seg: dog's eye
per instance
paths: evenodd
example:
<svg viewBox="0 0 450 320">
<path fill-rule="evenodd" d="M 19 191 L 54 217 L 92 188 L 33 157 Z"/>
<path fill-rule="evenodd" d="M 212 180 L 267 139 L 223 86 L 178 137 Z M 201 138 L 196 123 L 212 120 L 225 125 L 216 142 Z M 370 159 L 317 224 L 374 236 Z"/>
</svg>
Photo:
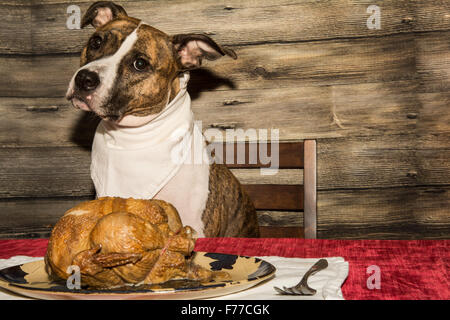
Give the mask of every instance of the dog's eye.
<svg viewBox="0 0 450 320">
<path fill-rule="evenodd" d="M 141 58 L 139 58 L 134 61 L 133 66 L 137 71 L 141 71 L 145 70 L 148 65 L 148 62 L 145 60 Z"/>
<path fill-rule="evenodd" d="M 102 43 L 102 38 L 99 36 L 95 36 L 91 38 L 89 42 L 89 47 L 94 50 L 98 50 L 101 47 Z"/>
</svg>

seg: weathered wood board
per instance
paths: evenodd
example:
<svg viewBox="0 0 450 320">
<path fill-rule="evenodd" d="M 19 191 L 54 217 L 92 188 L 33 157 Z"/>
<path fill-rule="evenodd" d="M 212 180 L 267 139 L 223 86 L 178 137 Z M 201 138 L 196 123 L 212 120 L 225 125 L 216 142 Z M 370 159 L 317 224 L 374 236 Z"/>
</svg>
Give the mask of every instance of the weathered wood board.
<svg viewBox="0 0 450 320">
<path fill-rule="evenodd" d="M 346 2 L 337 0 L 327 1 L 285 1 L 243 1 L 235 0 L 209 2 L 200 0 L 192 1 L 133 1 L 117 1 L 124 6 L 130 16 L 137 17 L 169 34 L 188 32 L 202 32 L 214 36 L 219 42 L 230 45 L 308 41 L 328 39 L 391 35 L 401 33 L 436 30 L 450 30 L 450 4 L 444 0 L 419 2 L 408 0 L 393 1 L 387 0 L 380 0 L 375 3 L 367 0 Z M 0 9 L 9 19 L 0 21 L 0 38 L 6 39 L 0 44 L 0 53 L 39 54 L 80 52 L 82 47 L 92 30 L 74 30 L 66 28 L 66 22 L 70 16 L 67 12 L 69 5 L 78 5 L 83 14 L 92 2 L 83 0 L 79 1 L 47 1 L 2 1 Z M 369 29 L 366 24 L 372 12 L 368 7 L 374 4 L 379 6 L 382 20 L 380 29 Z"/>
<path fill-rule="evenodd" d="M 450 180 L 448 161 L 450 157 L 450 137 L 437 140 L 434 135 L 418 136 L 414 140 L 409 135 L 387 136 L 380 136 L 320 139 L 317 152 L 318 164 L 318 190 L 385 188 L 405 186 L 436 185 L 448 185 Z M 5 198 L 30 197 L 66 197 L 70 196 L 85 197 L 92 196 L 94 191 L 89 172 L 90 162 L 90 151 L 85 147 L 40 147 L 38 148 L 0 148 L 0 156 L 2 163 L 0 170 L 0 197 Z"/>
<path fill-rule="evenodd" d="M 436 133 L 438 140 L 440 135 L 448 135 L 450 131 L 450 114 L 449 110 L 450 102 L 450 91 L 443 91 L 445 92 L 421 93 L 417 95 L 420 102 L 420 110 L 419 108 L 420 119 L 417 123 L 417 129 L 419 133 L 424 133 L 431 132 Z"/>
<path fill-rule="evenodd" d="M 415 37 L 417 55 L 416 63 L 417 67 L 417 71 L 420 76 L 421 84 L 420 92 L 448 92 L 450 89 L 450 44 L 448 40 L 450 36 L 450 32 L 435 32 L 428 34 L 420 34 Z"/>
<path fill-rule="evenodd" d="M 415 40 L 412 34 L 403 34 L 394 36 L 367 39 L 335 40 L 307 43 L 288 43 L 245 46 L 236 48 L 238 59 L 224 58 L 205 64 L 205 68 L 192 72 L 190 89 L 194 96 L 208 90 L 267 89 L 313 85 L 355 84 L 377 82 L 386 82 L 398 80 L 411 80 L 416 77 L 415 58 Z M 67 55 L 13 56 L 0 56 L 0 70 L 5 70 L 5 75 L 0 78 L 0 96 L 17 97 L 63 97 L 73 73 L 79 68 L 79 54 Z"/>
<path fill-rule="evenodd" d="M 450 216 L 447 209 L 450 204 L 450 187 L 446 186 L 439 187 L 400 187 L 381 189 L 340 190 L 318 191 L 318 238 L 352 239 L 447 239 L 450 231 Z M 0 202 L 2 223 L 0 227 L 0 238 L 17 237 L 27 238 L 32 237 L 48 237 L 52 227 L 65 211 L 81 202 L 89 199 L 83 198 L 54 198 L 52 199 L 14 199 Z M 303 226 L 303 216 L 301 212 L 272 211 L 258 211 L 258 219 L 261 226 Z"/>
<path fill-rule="evenodd" d="M 448 212 L 450 201 L 450 190 L 448 186 L 442 187 L 420 187 L 356 190 L 328 191 L 321 191 L 318 195 L 318 210 L 320 214 L 319 221 L 323 221 L 322 225 L 318 227 L 318 234 L 325 238 L 347 237 L 341 235 L 352 235 L 348 238 L 365 239 L 363 238 L 402 239 L 433 238 L 447 239 L 450 231 L 450 216 Z"/>
<path fill-rule="evenodd" d="M 220 129 L 223 134 L 217 135 L 216 139 L 225 139 L 225 129 L 267 130 L 270 136 L 272 129 L 278 129 L 280 140 L 297 140 L 311 138 L 327 138 L 351 136 L 364 136 L 415 133 L 419 117 L 418 113 L 422 103 L 426 104 L 425 97 L 419 100 L 415 93 L 418 87 L 414 82 L 400 81 L 399 82 L 358 84 L 331 86 L 316 86 L 252 90 L 232 90 L 203 92 L 191 103 L 196 120 L 200 121 L 204 131 L 210 128 Z M 76 110 L 63 98 L 0 98 L 0 112 L 4 115 L 0 120 L 0 146 L 63 146 L 90 145 L 98 120 L 92 114 Z M 444 126 L 440 117 L 428 117 L 429 124 L 435 126 Z M 438 108 L 433 107 L 433 113 L 439 111 L 444 112 L 447 108 L 443 105 Z"/>
</svg>

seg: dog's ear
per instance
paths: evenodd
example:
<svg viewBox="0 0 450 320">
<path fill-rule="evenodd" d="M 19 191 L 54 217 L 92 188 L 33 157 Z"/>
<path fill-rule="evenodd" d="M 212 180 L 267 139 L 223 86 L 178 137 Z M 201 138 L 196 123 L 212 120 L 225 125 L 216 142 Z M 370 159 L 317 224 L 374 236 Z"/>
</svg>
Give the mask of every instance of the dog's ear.
<svg viewBox="0 0 450 320">
<path fill-rule="evenodd" d="M 179 66 L 181 70 L 194 69 L 200 67 L 203 59 L 211 60 L 215 60 L 223 56 L 227 55 L 234 59 L 238 59 L 236 53 L 231 49 L 222 47 L 209 37 L 203 34 L 179 34 L 171 37 L 171 40 L 174 46 L 176 55 L 179 62 Z"/>
<path fill-rule="evenodd" d="M 91 5 L 87 10 L 82 19 L 81 24 L 81 28 L 83 28 L 90 24 L 92 24 L 95 28 L 99 28 L 112 20 L 125 16 L 127 16 L 127 14 L 123 7 L 114 3 L 110 1 L 98 1 Z"/>
</svg>

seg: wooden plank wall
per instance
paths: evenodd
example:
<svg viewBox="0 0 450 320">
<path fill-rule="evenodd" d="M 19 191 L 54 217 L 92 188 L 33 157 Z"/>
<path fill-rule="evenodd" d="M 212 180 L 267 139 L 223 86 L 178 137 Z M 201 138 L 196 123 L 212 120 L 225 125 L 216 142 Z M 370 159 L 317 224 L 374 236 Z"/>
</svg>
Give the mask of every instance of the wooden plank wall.
<svg viewBox="0 0 450 320">
<path fill-rule="evenodd" d="M 250 1 L 156 0 L 151 1 L 118 1 L 129 13 L 168 33 L 204 32 L 238 52 L 239 60 L 223 59 L 210 63 L 192 74 L 189 88 L 196 118 L 203 121 L 204 128 L 278 128 L 283 141 L 317 139 L 318 155 L 318 238 L 375 239 L 449 238 L 450 232 L 450 111 L 450 1 L 387 0 L 365 1 L 254 0 Z M 0 237 L 44 237 L 63 212 L 80 201 L 93 198 L 93 187 L 89 177 L 89 150 L 97 120 L 92 116 L 73 109 L 63 98 L 69 80 L 78 66 L 79 52 L 93 30 L 70 30 L 66 28 L 67 6 L 75 4 L 84 12 L 91 2 L 80 0 L 45 0 L 19 1 L 5 0 L 0 3 L 0 207 Z M 252 170 L 237 170 L 240 181 L 258 183 L 298 183 L 302 172 L 281 171 L 277 176 L 265 177 Z M 301 216 L 282 211 L 274 213 L 260 212 L 260 221 L 264 224 L 301 224 Z M 368 17 L 367 6 L 377 4 L 381 10 L 381 29 L 369 29 L 366 24 Z"/>
</svg>

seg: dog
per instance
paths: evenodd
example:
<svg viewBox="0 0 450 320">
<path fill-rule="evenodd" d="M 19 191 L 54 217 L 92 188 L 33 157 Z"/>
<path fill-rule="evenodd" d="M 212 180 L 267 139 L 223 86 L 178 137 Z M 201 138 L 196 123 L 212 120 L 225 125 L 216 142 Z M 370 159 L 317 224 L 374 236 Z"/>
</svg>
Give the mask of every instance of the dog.
<svg viewBox="0 0 450 320">
<path fill-rule="evenodd" d="M 196 230 L 199 237 L 259 237 L 259 231 L 255 207 L 239 182 L 225 165 L 208 161 L 207 142 L 198 126 L 194 121 L 189 95 L 186 90 L 190 70 L 200 67 L 203 59 L 213 60 L 226 56 L 238 58 L 233 50 L 221 46 L 205 34 L 187 34 L 169 35 L 133 17 L 129 17 L 123 7 L 108 1 L 99 1 L 90 6 L 81 21 L 82 29 L 90 24 L 96 29 L 81 52 L 80 66 L 71 79 L 66 97 L 77 108 L 95 113 L 101 120 L 96 130 L 92 147 L 91 162 L 91 175 L 98 197 L 109 196 L 165 200 L 176 207 L 184 224 L 189 225 Z"/>
</svg>

